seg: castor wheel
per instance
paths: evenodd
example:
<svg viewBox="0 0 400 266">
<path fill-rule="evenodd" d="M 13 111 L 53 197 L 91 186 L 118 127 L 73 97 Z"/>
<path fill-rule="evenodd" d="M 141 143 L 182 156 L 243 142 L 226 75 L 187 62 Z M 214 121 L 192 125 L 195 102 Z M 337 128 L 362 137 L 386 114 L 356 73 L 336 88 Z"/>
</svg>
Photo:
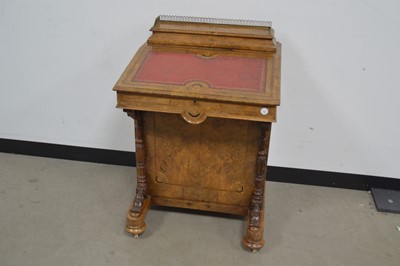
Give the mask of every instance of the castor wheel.
<svg viewBox="0 0 400 266">
<path fill-rule="evenodd" d="M 258 251 L 258 249 L 252 249 L 251 252 L 253 253 L 257 253 Z"/>
<path fill-rule="evenodd" d="M 139 238 L 139 234 L 133 234 L 133 236 L 135 239 Z"/>
</svg>

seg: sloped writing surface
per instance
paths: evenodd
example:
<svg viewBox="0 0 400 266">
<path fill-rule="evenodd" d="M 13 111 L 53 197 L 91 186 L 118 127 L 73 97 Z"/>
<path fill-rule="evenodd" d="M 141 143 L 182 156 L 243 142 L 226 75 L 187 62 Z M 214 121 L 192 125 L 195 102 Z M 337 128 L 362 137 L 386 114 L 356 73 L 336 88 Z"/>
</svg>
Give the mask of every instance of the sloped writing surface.
<svg viewBox="0 0 400 266">
<path fill-rule="evenodd" d="M 266 87 L 267 59 L 263 58 L 252 58 L 228 56 L 207 57 L 193 54 L 166 52 L 151 51 L 147 55 L 139 69 L 131 81 L 167 84 L 184 85 L 195 82 L 205 83 L 209 87 L 217 89 L 239 90 L 253 92 L 264 92 Z"/>
</svg>

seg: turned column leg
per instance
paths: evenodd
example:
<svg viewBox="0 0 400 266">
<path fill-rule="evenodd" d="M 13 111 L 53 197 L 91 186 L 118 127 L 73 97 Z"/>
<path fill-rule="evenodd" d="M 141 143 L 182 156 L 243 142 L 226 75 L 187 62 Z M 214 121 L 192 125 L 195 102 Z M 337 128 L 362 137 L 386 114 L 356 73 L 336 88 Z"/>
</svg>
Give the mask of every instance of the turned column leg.
<svg viewBox="0 0 400 266">
<path fill-rule="evenodd" d="M 146 154 L 145 153 L 144 137 L 143 126 L 143 113 L 139 111 L 125 110 L 129 116 L 135 120 L 135 138 L 136 156 L 137 178 L 137 182 L 136 193 L 133 201 L 129 209 L 127 216 L 127 223 L 125 228 L 127 232 L 133 234 L 136 238 L 145 231 L 146 227 L 144 220 L 147 212 L 150 206 L 150 196 L 148 192 L 145 163 Z"/>
<path fill-rule="evenodd" d="M 262 248 L 264 244 L 264 238 L 263 234 L 264 232 L 264 193 L 265 183 L 267 171 L 267 164 L 271 127 L 271 122 L 267 123 L 261 123 L 261 133 L 257 159 L 256 171 L 255 186 L 253 192 L 249 213 L 247 229 L 242 242 L 243 246 L 250 251 L 255 252 Z"/>
</svg>

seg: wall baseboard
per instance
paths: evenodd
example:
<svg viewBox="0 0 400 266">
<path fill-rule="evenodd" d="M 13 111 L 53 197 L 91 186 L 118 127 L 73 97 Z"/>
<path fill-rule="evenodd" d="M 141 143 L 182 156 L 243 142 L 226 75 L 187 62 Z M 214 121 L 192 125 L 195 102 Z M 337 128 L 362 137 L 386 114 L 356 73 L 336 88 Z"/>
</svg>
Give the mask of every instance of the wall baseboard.
<svg viewBox="0 0 400 266">
<path fill-rule="evenodd" d="M 43 157 L 62 159 L 80 161 L 97 163 L 130 166 L 136 166 L 135 153 L 133 152 L 121 151 L 83 147 L 66 145 L 35 142 L 0 138 L 0 152 Z"/>
<path fill-rule="evenodd" d="M 102 149 L 74 146 L 35 142 L 0 138 L 0 152 L 36 156 L 72 160 L 108 164 L 127 166 L 135 166 L 136 164 L 134 152 L 121 151 Z M 268 171 L 267 180 L 271 181 L 300 184 L 362 190 L 370 190 L 371 187 L 400 190 L 400 179 L 345 173 L 282 167 L 268 166 Z"/>
</svg>

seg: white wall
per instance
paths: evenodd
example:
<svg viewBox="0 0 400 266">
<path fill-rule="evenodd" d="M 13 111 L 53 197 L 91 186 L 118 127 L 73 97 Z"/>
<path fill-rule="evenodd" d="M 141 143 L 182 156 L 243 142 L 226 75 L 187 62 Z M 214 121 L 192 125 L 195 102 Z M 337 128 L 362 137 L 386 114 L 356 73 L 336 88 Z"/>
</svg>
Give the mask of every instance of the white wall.
<svg viewBox="0 0 400 266">
<path fill-rule="evenodd" d="M 283 43 L 282 90 L 282 104 L 278 111 L 278 123 L 274 125 L 270 156 L 270 165 L 374 175 L 400 178 L 399 156 L 400 152 L 400 114 L 399 110 L 400 88 L 400 30 L 399 1 L 358 0 L 354 1 L 318 1 L 314 0 L 246 1 L 191 1 L 187 0 L 147 1 L 116 0 L 112 1 L 79 0 L 0 0 L 0 138 L 6 138 L 121 150 L 133 150 L 132 122 L 122 111 L 114 108 L 116 103 L 115 94 L 111 89 L 137 49 L 147 38 L 155 17 L 160 14 L 170 14 L 217 17 L 272 20 L 277 39 Z"/>
</svg>

